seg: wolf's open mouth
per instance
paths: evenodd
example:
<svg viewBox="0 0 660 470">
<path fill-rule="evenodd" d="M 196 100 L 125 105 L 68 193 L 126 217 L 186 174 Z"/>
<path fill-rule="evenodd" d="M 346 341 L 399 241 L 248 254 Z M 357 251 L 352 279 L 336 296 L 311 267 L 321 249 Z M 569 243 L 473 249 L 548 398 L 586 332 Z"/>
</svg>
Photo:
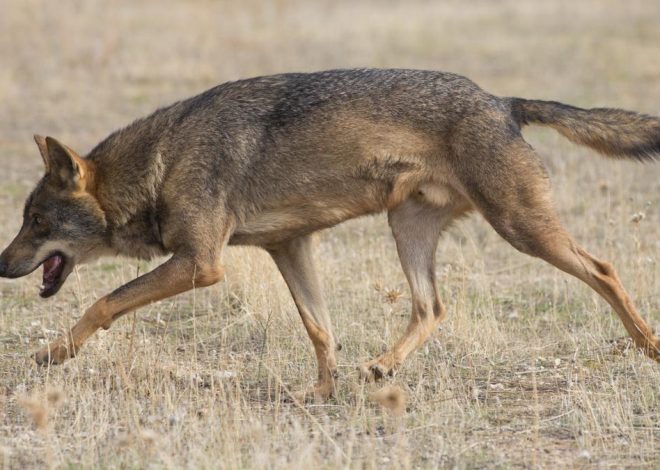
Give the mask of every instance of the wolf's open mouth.
<svg viewBox="0 0 660 470">
<path fill-rule="evenodd" d="M 48 297 L 56 293 L 63 281 L 62 276 L 66 261 L 63 255 L 59 253 L 55 253 L 45 260 L 42 265 L 43 267 L 43 279 L 39 294 L 42 297 Z"/>
</svg>

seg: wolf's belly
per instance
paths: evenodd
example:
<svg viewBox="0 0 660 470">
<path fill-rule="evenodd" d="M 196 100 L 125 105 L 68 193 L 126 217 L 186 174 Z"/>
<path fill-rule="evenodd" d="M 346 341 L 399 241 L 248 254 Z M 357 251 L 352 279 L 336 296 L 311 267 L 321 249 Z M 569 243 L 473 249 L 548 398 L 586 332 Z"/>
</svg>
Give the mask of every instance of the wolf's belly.
<svg viewBox="0 0 660 470">
<path fill-rule="evenodd" d="M 306 200 L 292 201 L 254 213 L 240 221 L 230 241 L 233 245 L 254 245 L 265 246 L 272 245 L 336 225 L 346 220 L 365 215 L 378 213 L 395 207 L 408 198 L 411 197 L 435 206 L 445 206 L 455 203 L 457 195 L 452 189 L 445 185 L 426 182 L 409 186 L 405 185 L 385 191 L 378 187 L 365 185 L 360 191 L 337 194 L 317 194 Z"/>
<path fill-rule="evenodd" d="M 383 207 L 374 204 L 332 205 L 324 206 L 318 203 L 312 204 L 307 203 L 296 206 L 286 206 L 265 210 L 251 216 L 239 224 L 230 240 L 230 244 L 239 245 L 254 245 L 265 246 L 272 245 L 336 225 L 346 220 L 363 215 L 382 211 Z"/>
</svg>

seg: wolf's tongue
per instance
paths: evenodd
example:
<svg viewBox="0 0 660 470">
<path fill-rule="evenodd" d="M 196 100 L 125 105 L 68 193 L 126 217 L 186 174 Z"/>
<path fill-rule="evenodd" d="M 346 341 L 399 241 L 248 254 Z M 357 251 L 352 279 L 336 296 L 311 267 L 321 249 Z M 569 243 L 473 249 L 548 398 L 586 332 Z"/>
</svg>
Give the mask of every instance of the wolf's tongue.
<svg viewBox="0 0 660 470">
<path fill-rule="evenodd" d="M 43 264 L 44 271 L 43 276 L 44 281 L 52 281 L 56 279 L 63 261 L 63 258 L 59 255 L 55 255 L 47 259 Z"/>
</svg>

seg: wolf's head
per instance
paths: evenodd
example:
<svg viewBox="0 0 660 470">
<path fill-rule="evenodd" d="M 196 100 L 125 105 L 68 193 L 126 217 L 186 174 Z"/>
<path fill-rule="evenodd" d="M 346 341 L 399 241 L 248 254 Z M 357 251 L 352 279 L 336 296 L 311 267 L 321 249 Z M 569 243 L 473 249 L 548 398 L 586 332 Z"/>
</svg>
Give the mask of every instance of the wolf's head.
<svg viewBox="0 0 660 470">
<path fill-rule="evenodd" d="M 106 216 L 95 196 L 95 169 L 93 163 L 79 156 L 69 148 L 50 137 L 34 136 L 44 161 L 46 172 L 26 201 L 23 216 L 23 224 L 17 236 L 0 256 L 0 276 L 11 278 L 23 277 L 43 265 L 43 281 L 39 294 L 44 298 L 54 295 L 60 288 L 76 264 L 95 258 L 108 244 Z"/>
</svg>

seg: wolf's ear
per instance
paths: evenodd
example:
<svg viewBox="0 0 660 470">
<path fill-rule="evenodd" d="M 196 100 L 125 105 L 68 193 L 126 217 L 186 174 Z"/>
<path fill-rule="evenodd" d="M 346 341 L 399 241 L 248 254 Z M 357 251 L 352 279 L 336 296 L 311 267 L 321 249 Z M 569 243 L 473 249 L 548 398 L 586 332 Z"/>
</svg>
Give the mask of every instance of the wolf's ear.
<svg viewBox="0 0 660 470">
<path fill-rule="evenodd" d="M 33 137 L 38 147 L 46 168 L 46 171 L 48 171 L 48 151 L 47 147 L 46 140 L 43 136 L 36 134 Z"/>
<path fill-rule="evenodd" d="M 84 187 L 84 183 L 87 170 L 85 160 L 68 147 L 51 137 L 45 137 L 46 152 L 42 152 L 46 166 L 47 173 L 55 176 L 66 186 Z M 37 140 L 37 143 L 41 151 L 41 145 Z"/>
</svg>

